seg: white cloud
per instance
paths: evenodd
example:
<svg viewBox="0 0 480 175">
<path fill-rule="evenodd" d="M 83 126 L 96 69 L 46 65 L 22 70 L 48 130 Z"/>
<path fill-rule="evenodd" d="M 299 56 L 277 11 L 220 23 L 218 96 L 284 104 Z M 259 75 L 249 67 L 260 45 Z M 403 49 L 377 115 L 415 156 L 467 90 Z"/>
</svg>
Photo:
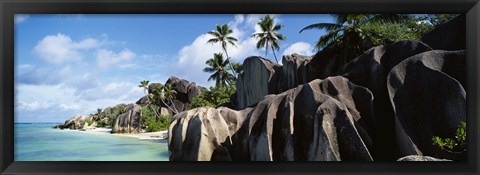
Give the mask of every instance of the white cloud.
<svg viewBox="0 0 480 175">
<path fill-rule="evenodd" d="M 83 54 L 79 51 L 99 47 L 100 43 L 98 40 L 92 38 L 88 38 L 78 42 L 73 41 L 70 37 L 61 33 L 59 33 L 55 35 L 49 35 L 45 37 L 34 47 L 33 52 L 36 55 L 41 59 L 50 63 L 57 64 L 61 64 L 67 62 L 75 61 L 79 61 L 83 58 Z"/>
<path fill-rule="evenodd" d="M 96 55 L 97 61 L 97 66 L 101 69 L 107 69 L 111 67 L 116 66 L 120 64 L 125 64 L 131 61 L 135 58 L 136 54 L 128 49 L 125 49 L 117 53 L 112 52 L 114 51 L 102 49 L 98 51 L 97 51 Z"/>
<path fill-rule="evenodd" d="M 298 42 L 291 45 L 287 48 L 285 50 L 283 54 L 284 55 L 290 55 L 294 53 L 298 53 L 297 54 L 309 56 L 314 54 L 313 52 L 314 48 L 308 43 L 304 42 Z"/>
<path fill-rule="evenodd" d="M 17 14 L 14 16 L 14 20 L 15 24 L 17 24 L 25 21 L 31 16 L 24 14 Z"/>
<path fill-rule="evenodd" d="M 109 106 L 113 106 L 120 103 L 124 103 L 126 104 L 133 103 L 143 96 L 143 90 L 139 88 L 134 83 L 118 81 L 118 82 L 98 83 L 97 86 L 89 89 L 82 89 L 64 84 L 54 85 L 44 85 L 20 84 L 16 86 L 15 109 L 23 114 L 42 116 L 50 119 L 48 121 L 63 120 L 70 117 L 75 114 L 85 114 L 94 113 L 97 108 L 101 108 L 103 109 Z M 50 116 L 46 114 L 60 114 L 63 116 Z"/>
<path fill-rule="evenodd" d="M 52 106 L 51 105 L 43 102 L 35 101 L 33 102 L 19 102 L 17 105 L 17 109 L 20 110 L 33 111 L 41 109 L 46 109 Z"/>
</svg>

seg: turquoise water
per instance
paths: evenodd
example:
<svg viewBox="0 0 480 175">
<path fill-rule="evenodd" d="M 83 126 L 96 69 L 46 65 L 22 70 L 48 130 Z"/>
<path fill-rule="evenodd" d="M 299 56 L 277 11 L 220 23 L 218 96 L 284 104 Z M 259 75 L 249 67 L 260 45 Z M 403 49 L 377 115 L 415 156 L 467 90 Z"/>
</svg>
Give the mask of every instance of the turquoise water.
<svg viewBox="0 0 480 175">
<path fill-rule="evenodd" d="M 168 161 L 168 148 L 165 140 L 159 140 L 155 141 L 149 140 L 142 140 L 135 138 L 104 134 L 87 133 L 80 131 L 72 131 L 68 130 L 52 129 L 56 124 L 15 124 L 14 137 L 14 153 L 15 161 Z"/>
</svg>

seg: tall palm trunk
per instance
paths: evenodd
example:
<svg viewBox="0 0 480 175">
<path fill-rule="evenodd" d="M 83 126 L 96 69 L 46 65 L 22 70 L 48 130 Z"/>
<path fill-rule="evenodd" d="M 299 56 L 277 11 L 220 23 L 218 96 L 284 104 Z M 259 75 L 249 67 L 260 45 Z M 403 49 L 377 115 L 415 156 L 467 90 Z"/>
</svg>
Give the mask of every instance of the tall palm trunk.
<svg viewBox="0 0 480 175">
<path fill-rule="evenodd" d="M 237 78 L 237 73 L 236 75 L 235 69 L 234 69 L 229 57 L 227 52 L 226 49 L 227 48 L 223 48 L 224 51 L 226 55 L 227 59 L 229 62 L 230 67 L 235 78 Z"/>
<path fill-rule="evenodd" d="M 279 63 L 277 59 L 273 45 L 274 44 L 270 45 L 275 59 L 278 65 L 278 63 Z"/>
<path fill-rule="evenodd" d="M 160 98 L 161 102 L 168 108 L 171 110 L 172 110 L 173 113 L 174 111 L 176 115 L 178 112 L 178 111 L 175 107 L 175 105 L 172 100 L 172 106 L 175 108 L 172 108 L 169 106 L 167 104 L 162 98 Z"/>
</svg>

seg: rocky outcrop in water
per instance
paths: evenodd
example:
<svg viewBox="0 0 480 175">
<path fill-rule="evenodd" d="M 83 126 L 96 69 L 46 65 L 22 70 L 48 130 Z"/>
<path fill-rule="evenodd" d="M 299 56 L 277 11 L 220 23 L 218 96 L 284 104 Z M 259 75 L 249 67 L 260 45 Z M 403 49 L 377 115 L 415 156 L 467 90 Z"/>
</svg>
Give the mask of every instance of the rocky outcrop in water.
<svg viewBox="0 0 480 175">
<path fill-rule="evenodd" d="M 66 129 L 79 130 L 84 128 L 86 121 L 90 120 L 94 117 L 91 116 L 83 115 L 75 115 L 67 120 L 62 124 L 57 125 L 52 128 L 61 129 Z"/>
<path fill-rule="evenodd" d="M 215 109 L 211 108 L 199 108 L 184 112 L 175 116 L 169 129 L 169 138 L 170 160 L 241 160 L 264 161 L 280 160 L 291 161 L 324 160 L 328 161 L 351 160 L 372 160 L 367 145 L 372 143 L 361 123 L 360 111 L 371 114 L 371 107 L 364 104 L 373 101 L 371 92 L 364 88 L 351 84 L 347 79 L 340 77 L 331 77 L 324 80 L 315 80 L 311 82 L 277 95 L 269 95 L 263 98 L 255 107 L 237 111 L 226 108 Z"/>
</svg>

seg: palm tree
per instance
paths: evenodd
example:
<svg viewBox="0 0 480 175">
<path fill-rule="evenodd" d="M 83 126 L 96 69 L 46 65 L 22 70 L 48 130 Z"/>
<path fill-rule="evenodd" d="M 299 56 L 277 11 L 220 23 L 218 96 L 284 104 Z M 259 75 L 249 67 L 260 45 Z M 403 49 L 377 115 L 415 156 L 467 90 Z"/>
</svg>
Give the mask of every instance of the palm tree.
<svg viewBox="0 0 480 175">
<path fill-rule="evenodd" d="M 222 48 L 227 58 L 226 58 L 228 61 L 230 63 L 230 57 L 229 57 L 226 49 L 228 44 L 230 44 L 236 47 L 237 38 L 230 36 L 228 36 L 234 32 L 228 28 L 230 27 L 226 24 L 225 24 L 222 26 L 218 24 L 216 26 L 216 31 L 210 31 L 207 33 L 213 36 L 213 37 L 206 42 L 209 43 L 221 43 Z M 230 64 L 230 66 L 232 70 L 234 76 L 237 77 L 237 76 L 233 70 L 233 66 Z"/>
<path fill-rule="evenodd" d="M 101 119 L 102 113 L 102 109 L 101 108 L 97 108 L 97 112 L 96 117 L 97 115 L 98 119 Z"/>
<path fill-rule="evenodd" d="M 228 60 L 224 60 L 222 54 L 220 53 L 214 53 L 213 57 L 206 61 L 206 64 L 210 67 L 205 67 L 203 70 L 204 72 L 213 73 L 208 79 L 208 81 L 214 80 L 216 81 L 216 85 L 222 84 L 226 84 L 226 83 L 230 84 L 233 77 L 230 73 L 225 70 L 229 69 L 226 67 L 229 62 Z"/>
<path fill-rule="evenodd" d="M 316 29 L 324 30 L 328 31 L 325 35 L 321 36 L 316 44 L 316 49 L 334 48 L 339 55 L 344 55 L 339 57 L 343 57 L 343 63 L 345 63 L 349 60 L 354 58 L 359 55 L 372 46 L 372 36 L 379 36 L 374 30 L 365 29 L 366 26 L 371 25 L 376 25 L 388 23 L 396 23 L 404 21 L 408 16 L 396 14 L 392 15 L 382 14 L 333 14 L 332 16 L 336 22 L 332 23 L 318 23 L 307 26 L 300 30 L 300 33 L 305 30 Z"/>
<path fill-rule="evenodd" d="M 275 54 L 275 50 L 279 50 L 280 48 L 279 44 L 279 40 L 285 40 L 286 38 L 285 36 L 277 32 L 282 28 L 282 25 L 276 24 L 275 25 L 274 19 L 268 15 L 263 18 L 257 23 L 260 27 L 262 31 L 263 32 L 255 33 L 250 37 L 254 37 L 258 39 L 259 39 L 256 46 L 258 49 L 263 48 L 267 49 L 266 50 L 266 55 L 267 55 L 269 47 L 270 46 L 274 55 L 276 62 L 279 63 Z"/>
<path fill-rule="evenodd" d="M 142 80 L 138 86 L 138 87 L 143 88 L 144 88 L 144 92 L 146 96 L 147 94 L 148 87 L 149 85 L 149 81 L 147 80 Z"/>
<path fill-rule="evenodd" d="M 175 103 L 174 105 L 173 99 L 175 98 L 177 92 L 174 90 L 171 84 L 166 84 L 162 87 L 158 87 L 160 86 L 155 87 L 152 94 L 150 94 L 150 96 L 153 100 L 154 101 L 158 101 L 162 103 L 173 112 L 176 114 L 180 112 L 176 109 Z M 173 107 L 171 107 L 167 104 L 165 100 L 167 100 L 171 103 Z"/>
<path fill-rule="evenodd" d="M 238 63 L 234 62 L 232 64 L 236 73 L 239 74 L 240 74 L 243 69 L 243 64 Z"/>
</svg>

